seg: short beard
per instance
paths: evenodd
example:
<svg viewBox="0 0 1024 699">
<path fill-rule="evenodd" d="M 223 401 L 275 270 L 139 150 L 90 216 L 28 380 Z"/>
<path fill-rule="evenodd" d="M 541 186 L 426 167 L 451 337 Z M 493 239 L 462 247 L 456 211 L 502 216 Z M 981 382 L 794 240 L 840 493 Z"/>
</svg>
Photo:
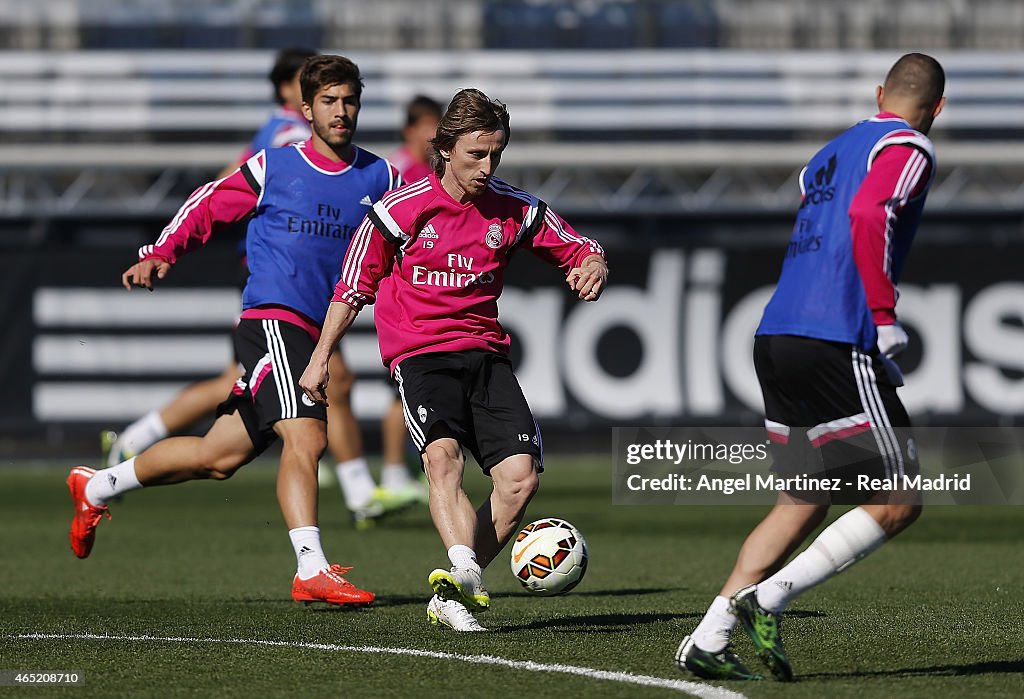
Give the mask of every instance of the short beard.
<svg viewBox="0 0 1024 699">
<path fill-rule="evenodd" d="M 340 149 L 344 149 L 351 145 L 355 129 L 349 128 L 344 136 L 337 136 L 331 131 L 330 127 L 323 129 L 317 124 L 313 122 L 312 126 L 318 137 L 328 145 L 333 150 L 337 152 Z"/>
</svg>

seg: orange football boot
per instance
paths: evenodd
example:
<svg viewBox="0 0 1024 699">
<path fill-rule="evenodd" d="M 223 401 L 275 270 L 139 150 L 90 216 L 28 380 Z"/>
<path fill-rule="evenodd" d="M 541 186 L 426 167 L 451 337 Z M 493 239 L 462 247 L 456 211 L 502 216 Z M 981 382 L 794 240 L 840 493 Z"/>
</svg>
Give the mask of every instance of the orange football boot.
<svg viewBox="0 0 1024 699">
<path fill-rule="evenodd" d="M 85 486 L 95 473 L 93 469 L 83 466 L 77 466 L 72 468 L 66 481 L 73 500 L 74 512 L 70 530 L 70 541 L 72 549 L 77 557 L 84 558 L 88 557 L 94 544 L 96 527 L 105 514 L 108 520 L 111 516 L 106 506 L 97 507 L 92 505 L 85 496 Z"/>
<path fill-rule="evenodd" d="M 309 579 L 303 580 L 296 576 L 293 581 L 291 595 L 293 600 L 297 602 L 323 602 L 339 605 L 363 606 L 372 603 L 375 598 L 374 593 L 357 588 L 343 577 L 352 568 L 334 564 L 328 569 Z"/>
</svg>

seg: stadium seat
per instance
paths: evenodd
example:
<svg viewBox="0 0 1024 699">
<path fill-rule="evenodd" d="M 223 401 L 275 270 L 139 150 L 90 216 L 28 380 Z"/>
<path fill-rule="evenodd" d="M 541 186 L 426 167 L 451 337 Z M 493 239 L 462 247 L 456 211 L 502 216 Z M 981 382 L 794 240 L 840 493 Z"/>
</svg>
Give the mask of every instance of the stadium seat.
<svg viewBox="0 0 1024 699">
<path fill-rule="evenodd" d="M 1024 50 L 1024 4 L 1016 0 L 989 0 L 982 3 L 973 3 L 970 23 L 971 29 L 968 42 L 969 46 L 982 46 L 990 50 Z"/>
<path fill-rule="evenodd" d="M 589 12 L 585 10 L 580 11 L 580 47 L 596 49 L 622 49 L 634 47 L 637 42 L 636 37 L 639 12 L 635 2 L 616 2 L 601 5 Z"/>
<path fill-rule="evenodd" d="M 655 24 L 654 39 L 657 46 L 665 48 L 685 48 L 714 47 L 718 45 L 718 18 L 711 0 L 685 0 L 681 2 L 666 1 L 659 4 Z"/>
<path fill-rule="evenodd" d="M 723 28 L 721 46 L 733 48 L 770 49 L 792 49 L 797 10 L 789 0 L 718 0 L 717 6 L 722 20 Z"/>
<path fill-rule="evenodd" d="M 504 49 L 523 49 L 553 47 L 560 46 L 557 24 L 558 20 L 558 8 L 551 4 L 540 4 L 523 2 L 500 3 L 485 3 L 483 16 L 484 42 L 485 48 Z"/>
</svg>

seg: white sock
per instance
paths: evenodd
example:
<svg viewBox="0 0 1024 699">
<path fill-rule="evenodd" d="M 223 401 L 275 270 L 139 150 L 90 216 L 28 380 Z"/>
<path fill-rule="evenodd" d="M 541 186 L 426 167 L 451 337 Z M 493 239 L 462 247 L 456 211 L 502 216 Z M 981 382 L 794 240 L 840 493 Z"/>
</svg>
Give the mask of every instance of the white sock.
<svg viewBox="0 0 1024 699">
<path fill-rule="evenodd" d="M 390 490 L 400 490 L 409 486 L 413 482 L 405 465 L 406 464 L 398 463 L 396 464 L 386 464 L 382 467 L 381 474 L 381 486 Z"/>
<path fill-rule="evenodd" d="M 803 592 L 821 583 L 865 557 L 884 543 L 886 539 L 885 531 L 865 509 L 858 507 L 843 515 L 830 525 L 812 542 L 810 546 L 774 575 L 757 585 L 756 593 L 758 604 L 774 614 L 783 611 L 790 601 Z"/>
<path fill-rule="evenodd" d="M 732 631 L 738 621 L 736 616 L 731 612 L 729 598 L 719 595 L 714 600 L 699 624 L 691 635 L 696 645 L 702 650 L 714 653 L 721 651 L 728 645 Z"/>
<path fill-rule="evenodd" d="M 158 411 L 152 411 L 134 422 L 124 429 L 117 440 L 123 445 L 123 449 L 129 453 L 138 454 L 156 442 L 167 437 L 168 431 Z"/>
<path fill-rule="evenodd" d="M 135 456 L 126 461 L 112 467 L 96 471 L 95 475 L 87 482 L 85 489 L 86 499 L 93 505 L 98 507 L 104 505 L 111 499 L 120 494 L 143 487 L 139 481 L 135 472 Z"/>
<path fill-rule="evenodd" d="M 480 567 L 477 561 L 475 552 L 470 547 L 463 545 L 454 545 L 448 549 L 448 556 L 453 566 L 457 568 L 467 569 L 475 569 L 479 571 Z"/>
<path fill-rule="evenodd" d="M 322 548 L 319 528 L 315 526 L 307 526 L 289 530 L 288 534 L 294 549 L 297 561 L 297 574 L 299 578 L 304 580 L 314 577 L 319 573 L 326 570 L 330 567 Z"/>
<path fill-rule="evenodd" d="M 348 461 L 338 463 L 334 468 L 339 482 L 346 505 L 351 510 L 356 510 L 366 505 L 372 497 L 376 485 L 369 470 L 366 460 L 362 456 Z"/>
</svg>

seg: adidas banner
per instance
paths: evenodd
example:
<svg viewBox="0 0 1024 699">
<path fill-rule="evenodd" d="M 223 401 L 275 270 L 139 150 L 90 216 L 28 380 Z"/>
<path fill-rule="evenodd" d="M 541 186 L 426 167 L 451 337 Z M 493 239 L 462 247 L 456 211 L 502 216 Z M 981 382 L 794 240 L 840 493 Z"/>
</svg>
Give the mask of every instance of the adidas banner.
<svg viewBox="0 0 1024 699">
<path fill-rule="evenodd" d="M 611 284 L 599 303 L 580 303 L 567 288 L 558 272 L 523 252 L 512 261 L 500 307 L 502 324 L 513 337 L 513 357 L 522 386 L 538 418 L 551 427 L 578 428 L 679 423 L 680 419 L 756 425 L 761 404 L 751 358 L 753 334 L 786 250 L 766 245 L 751 248 L 673 247 L 610 249 Z M 181 261 L 155 293 L 120 288 L 120 275 L 130 259 L 101 250 L 14 251 L 0 261 L 7 290 L 7 331 L 0 340 L 0 366 L 6 399 L 0 405 L 0 433 L 13 434 L 28 427 L 124 423 L 165 402 L 191 381 L 219 374 L 231 361 L 229 333 L 239 311 L 240 291 L 233 283 L 238 261 L 230 246 L 212 246 Z M 911 253 L 897 311 L 911 335 L 910 347 L 900 361 L 907 381 L 901 393 L 911 413 L 937 421 L 989 420 L 1024 412 L 1024 287 L 1017 268 L 1024 244 L 1000 248 L 960 245 L 920 245 Z M 370 309 L 366 310 L 342 345 L 358 380 L 354 398 L 357 415 L 375 422 L 393 399 L 388 376 L 380 362 Z"/>
</svg>

